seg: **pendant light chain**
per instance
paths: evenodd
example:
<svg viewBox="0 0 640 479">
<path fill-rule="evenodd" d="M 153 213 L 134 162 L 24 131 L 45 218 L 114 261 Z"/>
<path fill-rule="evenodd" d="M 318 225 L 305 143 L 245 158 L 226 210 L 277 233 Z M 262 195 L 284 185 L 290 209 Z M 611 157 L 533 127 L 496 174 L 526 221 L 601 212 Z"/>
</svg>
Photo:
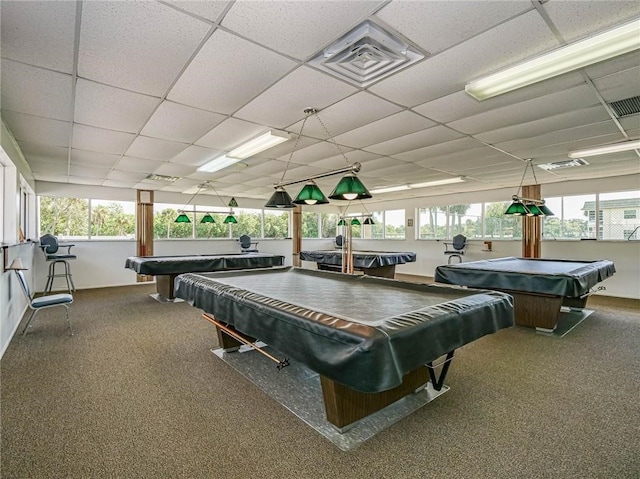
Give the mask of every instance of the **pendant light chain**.
<svg viewBox="0 0 640 479">
<path fill-rule="evenodd" d="M 298 144 L 304 130 L 305 125 L 309 117 L 317 110 L 313 109 L 305 109 L 304 111 L 306 115 L 301 126 L 300 131 L 297 137 L 292 150 L 287 161 L 286 165 L 281 178 L 280 183 L 283 183 L 286 173 L 287 172 L 292 158 L 297 149 Z M 312 112 L 307 110 L 313 110 Z"/>
<path fill-rule="evenodd" d="M 317 113 L 317 109 L 313 113 L 323 128 L 327 136 L 327 141 L 328 141 L 334 144 L 344 159 L 348 166 L 352 166 L 352 165 L 348 160 L 345 154 L 341 148 L 333 138 L 328 129 L 320 117 Z"/>
</svg>

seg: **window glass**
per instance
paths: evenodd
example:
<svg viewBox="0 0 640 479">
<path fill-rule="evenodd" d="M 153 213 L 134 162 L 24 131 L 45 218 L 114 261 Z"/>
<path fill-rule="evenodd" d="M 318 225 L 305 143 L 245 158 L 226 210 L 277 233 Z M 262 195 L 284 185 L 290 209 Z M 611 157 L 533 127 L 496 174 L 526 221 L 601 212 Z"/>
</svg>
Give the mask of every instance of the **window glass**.
<svg viewBox="0 0 640 479">
<path fill-rule="evenodd" d="M 484 237 L 488 239 L 522 239 L 522 220 L 520 216 L 508 215 L 503 214 L 511 203 L 511 201 L 503 201 L 505 202 L 486 203 L 484 211 Z"/>
<path fill-rule="evenodd" d="M 262 210 L 256 209 L 239 208 L 235 210 L 235 216 L 237 220 L 237 224 L 232 224 L 231 231 L 232 229 L 232 237 L 236 238 L 242 235 L 246 235 L 252 238 L 262 238 Z"/>
<path fill-rule="evenodd" d="M 418 211 L 418 239 L 444 239 L 446 236 L 446 207 L 430 207 L 428 208 L 420 208 Z"/>
<path fill-rule="evenodd" d="M 135 217 L 135 203 L 124 201 L 109 201 L 90 199 L 91 215 L 91 222 L 90 231 L 91 237 L 104 238 L 112 238 L 116 239 L 125 238 L 134 239 L 136 226 Z"/>
<path fill-rule="evenodd" d="M 376 212 L 371 212 L 374 223 L 373 225 L 363 225 L 365 236 L 366 237 L 374 239 L 384 239 L 384 215 L 382 211 L 374 211 Z"/>
<path fill-rule="evenodd" d="M 589 210 L 595 210 L 595 195 L 581 195 L 579 196 L 569 196 L 560 198 L 560 202 L 550 200 L 554 199 L 545 199 L 546 205 L 555 213 L 555 217 L 545 217 L 544 223 L 546 233 L 553 238 L 562 239 L 597 238 L 597 226 L 596 221 L 589 221 Z"/>
<path fill-rule="evenodd" d="M 620 192 L 600 194 L 599 198 L 599 202 L 601 225 L 601 233 L 597 238 L 607 240 L 640 240 L 640 191 L 628 191 L 626 192 Z M 584 207 L 590 208 L 590 204 Z"/>
<path fill-rule="evenodd" d="M 449 223 L 449 233 L 450 237 L 462 234 L 468 238 L 482 238 L 482 203 L 468 204 L 451 205 L 448 207 Z"/>
<path fill-rule="evenodd" d="M 196 210 L 204 213 L 196 213 L 196 219 L 195 228 L 196 238 L 230 238 L 229 225 L 223 222 L 227 215 L 229 210 L 226 208 L 198 205 L 196 206 Z M 207 211 L 213 218 L 215 223 L 202 223 L 201 221 Z"/>
<path fill-rule="evenodd" d="M 154 203 L 154 220 L 153 225 L 154 235 L 154 239 L 193 238 L 194 224 L 195 219 L 193 212 L 195 208 L 192 206 L 186 207 L 185 213 L 189 218 L 192 223 L 176 223 L 175 220 L 178 216 L 178 210 L 184 208 L 183 205 L 168 204 Z"/>
<path fill-rule="evenodd" d="M 361 224 L 353 224 L 354 218 L 349 216 L 345 218 L 347 225 L 342 229 L 351 228 L 351 238 L 362 238 L 362 223 L 363 219 L 358 216 L 357 221 Z M 340 233 L 343 234 L 345 233 Z"/>
<path fill-rule="evenodd" d="M 289 212 L 280 210 L 263 210 L 264 216 L 264 238 L 280 238 L 280 239 L 289 237 Z"/>
<path fill-rule="evenodd" d="M 319 215 L 317 212 L 307 211 L 302 211 L 302 238 L 319 238 Z"/>
<path fill-rule="evenodd" d="M 67 238 L 88 238 L 89 200 L 85 199 L 77 198 L 40 197 L 39 201 L 40 221 L 40 236 L 47 234 L 51 234 L 58 237 Z"/>
<path fill-rule="evenodd" d="M 321 238 L 335 238 L 339 234 L 343 234 L 337 232 L 337 225 L 339 218 L 337 214 L 333 213 L 320 213 L 321 221 Z"/>
<path fill-rule="evenodd" d="M 405 239 L 405 209 L 399 210 L 387 210 L 384 212 L 385 236 L 386 239 Z"/>
</svg>

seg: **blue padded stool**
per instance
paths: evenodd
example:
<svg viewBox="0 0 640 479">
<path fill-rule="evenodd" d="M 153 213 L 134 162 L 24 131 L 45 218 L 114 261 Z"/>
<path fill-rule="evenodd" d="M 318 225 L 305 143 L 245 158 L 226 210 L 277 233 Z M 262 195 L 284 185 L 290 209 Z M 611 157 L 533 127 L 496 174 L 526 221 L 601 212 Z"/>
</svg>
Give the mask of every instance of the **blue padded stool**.
<svg viewBox="0 0 640 479">
<path fill-rule="evenodd" d="M 60 244 L 55 236 L 47 234 L 40 237 L 40 247 L 42 248 L 46 261 L 49 262 L 49 269 L 47 281 L 44 291 L 46 294 L 52 290 L 54 279 L 57 277 L 63 277 L 66 279 L 68 292 L 75 291 L 75 286 L 73 282 L 70 266 L 68 260 L 77 259 L 76 255 L 69 253 L 74 244 Z M 56 268 L 57 264 L 63 267 L 63 272 L 57 273 Z M 61 247 L 67 247 L 67 253 L 58 253 Z"/>
</svg>

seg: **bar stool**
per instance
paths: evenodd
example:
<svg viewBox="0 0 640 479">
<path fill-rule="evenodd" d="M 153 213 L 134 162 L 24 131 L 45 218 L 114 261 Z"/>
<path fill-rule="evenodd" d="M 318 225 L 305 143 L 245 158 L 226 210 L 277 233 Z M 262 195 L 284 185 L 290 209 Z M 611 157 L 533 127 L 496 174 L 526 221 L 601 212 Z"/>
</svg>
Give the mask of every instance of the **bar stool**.
<svg viewBox="0 0 640 479">
<path fill-rule="evenodd" d="M 63 277 L 66 279 L 68 292 L 75 291 L 75 286 L 73 282 L 70 266 L 67 260 L 72 260 L 78 257 L 70 252 L 74 244 L 60 244 L 55 236 L 47 234 L 40 237 L 40 246 L 45 256 L 46 261 L 49 262 L 49 268 L 47 282 L 44 291 L 46 294 L 52 290 L 54 279 L 57 277 Z M 62 265 L 63 272 L 56 273 L 56 265 Z M 67 247 L 67 253 L 58 253 L 60 247 Z"/>
</svg>

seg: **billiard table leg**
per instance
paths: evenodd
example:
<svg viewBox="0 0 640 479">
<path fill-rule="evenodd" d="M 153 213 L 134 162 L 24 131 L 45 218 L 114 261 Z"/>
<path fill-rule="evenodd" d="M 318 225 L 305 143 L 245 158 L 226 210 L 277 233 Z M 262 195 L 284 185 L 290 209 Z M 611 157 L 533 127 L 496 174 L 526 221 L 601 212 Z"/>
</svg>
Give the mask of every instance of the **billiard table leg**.
<svg viewBox="0 0 640 479">
<path fill-rule="evenodd" d="M 522 326 L 533 327 L 542 332 L 551 332 L 555 331 L 564 297 L 526 293 L 522 293 L 510 290 L 502 290 L 513 296 L 514 300 L 514 305 L 515 323 Z"/>
</svg>

